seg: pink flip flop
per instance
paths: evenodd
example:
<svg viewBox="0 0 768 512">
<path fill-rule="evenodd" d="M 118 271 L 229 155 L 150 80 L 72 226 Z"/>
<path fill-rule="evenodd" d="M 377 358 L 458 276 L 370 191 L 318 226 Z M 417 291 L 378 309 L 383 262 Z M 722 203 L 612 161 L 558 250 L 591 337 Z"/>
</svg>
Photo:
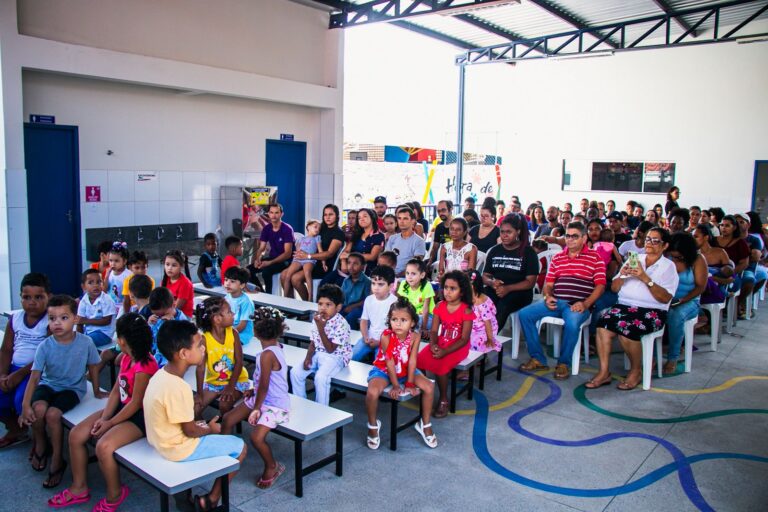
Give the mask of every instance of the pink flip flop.
<svg viewBox="0 0 768 512">
<path fill-rule="evenodd" d="M 256 484 L 258 488 L 263 489 L 267 489 L 273 486 L 275 482 L 278 478 L 286 469 L 284 465 L 278 462 L 275 473 L 272 478 L 266 479 L 260 478 Z"/>
<path fill-rule="evenodd" d="M 48 506 L 55 509 L 68 507 L 70 506 L 88 502 L 91 497 L 89 488 L 82 493 L 77 495 L 72 494 L 68 488 L 66 488 L 47 500 Z"/>
<path fill-rule="evenodd" d="M 117 502 L 111 503 L 107 501 L 106 497 L 98 501 L 92 510 L 92 512 L 113 512 L 117 511 L 118 507 L 125 501 L 130 493 L 129 488 L 125 485 L 121 485 L 121 493 L 119 498 Z"/>
</svg>

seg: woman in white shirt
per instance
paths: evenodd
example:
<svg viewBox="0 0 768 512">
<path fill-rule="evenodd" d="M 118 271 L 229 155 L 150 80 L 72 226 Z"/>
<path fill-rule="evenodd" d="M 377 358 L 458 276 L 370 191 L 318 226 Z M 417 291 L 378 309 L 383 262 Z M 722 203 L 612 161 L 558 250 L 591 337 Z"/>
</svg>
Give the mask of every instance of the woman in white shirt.
<svg viewBox="0 0 768 512">
<path fill-rule="evenodd" d="M 613 281 L 611 287 L 613 292 L 618 294 L 618 302 L 601 317 L 597 325 L 597 347 L 600 364 L 600 369 L 597 375 L 585 385 L 590 389 L 610 384 L 612 377 L 608 369 L 612 340 L 617 334 L 621 344 L 630 361 L 631 367 L 625 381 L 616 386 L 621 390 L 632 390 L 642 382 L 642 347 L 639 342 L 642 336 L 662 329 L 665 325 L 670 302 L 678 287 L 679 277 L 674 263 L 662 255 L 670 243 L 670 234 L 662 228 L 653 228 L 646 234 L 645 245 L 646 254 L 638 256 L 638 265 L 634 268 L 629 267 L 629 262 L 620 269 L 619 274 Z"/>
</svg>

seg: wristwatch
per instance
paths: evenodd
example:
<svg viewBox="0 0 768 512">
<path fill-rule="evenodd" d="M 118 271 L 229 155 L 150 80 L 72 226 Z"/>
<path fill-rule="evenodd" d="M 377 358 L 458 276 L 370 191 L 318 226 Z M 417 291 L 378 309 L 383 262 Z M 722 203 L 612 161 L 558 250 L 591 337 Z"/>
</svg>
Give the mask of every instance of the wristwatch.
<svg viewBox="0 0 768 512">
<path fill-rule="evenodd" d="M 653 280 L 650 280 L 647 284 L 648 287 L 651 288 L 655 285 L 654 284 Z"/>
</svg>

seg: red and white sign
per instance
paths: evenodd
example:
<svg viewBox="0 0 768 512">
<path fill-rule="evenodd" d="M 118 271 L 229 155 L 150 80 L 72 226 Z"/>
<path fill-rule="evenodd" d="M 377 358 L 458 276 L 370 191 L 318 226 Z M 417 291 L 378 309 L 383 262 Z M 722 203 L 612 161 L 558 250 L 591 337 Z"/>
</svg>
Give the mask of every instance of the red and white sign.
<svg viewBox="0 0 768 512">
<path fill-rule="evenodd" d="M 101 186 L 86 186 L 85 189 L 86 198 L 85 201 L 88 202 L 101 202 Z"/>
</svg>

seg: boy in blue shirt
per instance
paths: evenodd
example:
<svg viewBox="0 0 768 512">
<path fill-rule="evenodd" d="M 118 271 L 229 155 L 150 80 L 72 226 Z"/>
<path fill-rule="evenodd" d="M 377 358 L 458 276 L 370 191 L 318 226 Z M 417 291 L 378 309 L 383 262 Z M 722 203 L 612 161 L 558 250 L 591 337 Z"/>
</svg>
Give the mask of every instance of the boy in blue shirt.
<svg viewBox="0 0 768 512">
<path fill-rule="evenodd" d="M 157 287 L 150 293 L 148 306 L 151 312 L 148 322 L 151 328 L 153 337 L 153 347 L 152 352 L 156 359 L 159 367 L 163 367 L 168 362 L 163 355 L 157 348 L 157 335 L 160 328 L 165 321 L 172 320 L 184 320 L 188 321 L 189 319 L 183 312 L 175 307 L 174 298 L 170 291 L 166 288 L 162 287 Z"/>
<path fill-rule="evenodd" d="M 364 301 L 370 293 L 371 285 L 370 278 L 364 273 L 365 267 L 365 261 L 363 255 L 357 252 L 353 252 L 348 255 L 347 262 L 347 269 L 349 276 L 344 279 L 341 288 L 344 295 L 344 301 L 341 313 L 350 325 L 351 330 L 359 330 L 359 321 L 362 314 Z"/>
<path fill-rule="evenodd" d="M 251 274 L 246 270 L 240 267 L 231 267 L 226 270 L 224 278 L 224 287 L 227 292 L 225 299 L 229 304 L 234 314 L 234 322 L 233 327 L 239 333 L 241 345 L 245 345 L 249 343 L 253 337 L 253 316 L 255 312 L 254 304 L 245 292 Z"/>
<path fill-rule="evenodd" d="M 207 233 L 204 237 L 204 251 L 199 258 L 197 274 L 199 281 L 207 288 L 218 286 L 221 281 L 221 270 L 222 260 L 217 251 L 217 246 L 218 242 L 214 233 Z"/>
</svg>

